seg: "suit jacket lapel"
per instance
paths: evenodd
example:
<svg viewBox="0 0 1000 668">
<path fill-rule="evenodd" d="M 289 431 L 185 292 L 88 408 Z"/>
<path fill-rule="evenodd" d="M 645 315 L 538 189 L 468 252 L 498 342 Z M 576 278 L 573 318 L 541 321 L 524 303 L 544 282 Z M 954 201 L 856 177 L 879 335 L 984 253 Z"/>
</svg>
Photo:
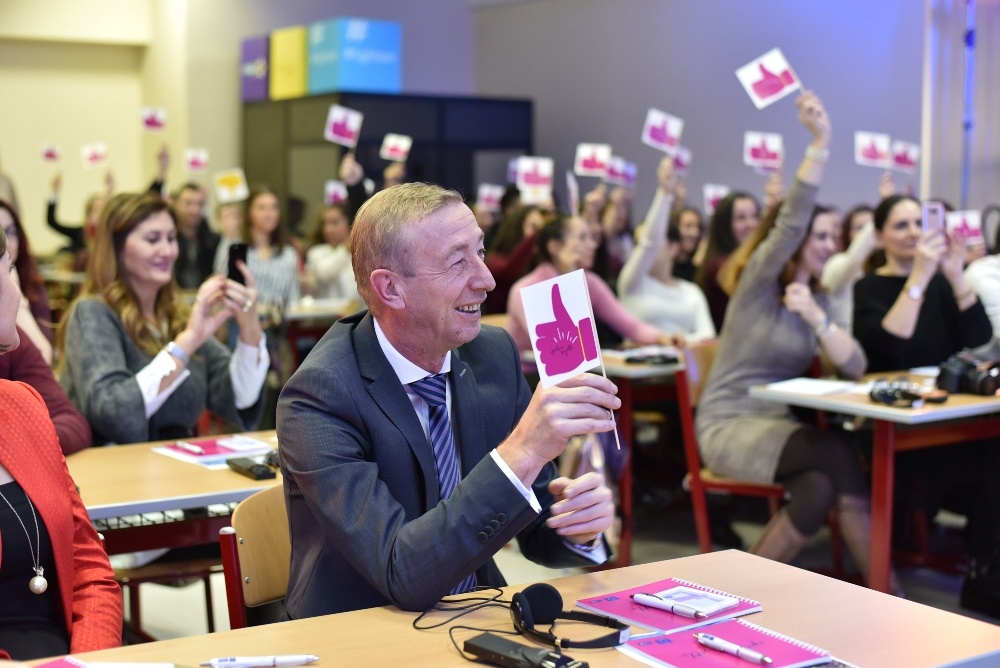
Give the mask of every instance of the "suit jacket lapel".
<svg viewBox="0 0 1000 668">
<path fill-rule="evenodd" d="M 470 366 L 461 359 L 457 350 L 452 352 L 451 378 L 453 415 L 454 422 L 453 427 L 457 447 L 460 454 L 463 476 L 467 475 L 479 462 L 485 454 L 482 450 L 485 443 L 485 433 L 482 408 L 482 401 L 477 381 Z"/>
<path fill-rule="evenodd" d="M 428 508 L 435 506 L 441 498 L 433 452 L 413 407 L 395 372 L 382 351 L 375 333 L 373 320 L 370 313 L 362 318 L 352 335 L 359 370 L 363 378 L 369 381 L 367 388 L 369 394 L 385 415 L 401 432 L 421 467 Z"/>
</svg>

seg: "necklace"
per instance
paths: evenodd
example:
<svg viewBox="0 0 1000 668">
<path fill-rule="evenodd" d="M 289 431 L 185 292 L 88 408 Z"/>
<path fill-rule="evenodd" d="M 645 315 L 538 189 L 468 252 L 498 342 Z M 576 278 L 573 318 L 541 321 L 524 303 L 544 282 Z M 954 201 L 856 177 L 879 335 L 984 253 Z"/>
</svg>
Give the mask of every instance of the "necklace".
<svg viewBox="0 0 1000 668">
<path fill-rule="evenodd" d="M 30 534 L 25 524 L 11 503 L 1 491 L 0 496 L 6 503 L 20 523 L 28 541 L 29 550 L 31 554 L 33 569 L 36 575 L 29 582 L 29 588 L 32 593 L 39 595 L 46 591 L 48 584 L 46 579 L 43 575 L 43 569 L 40 564 L 41 554 L 40 535 L 39 526 L 36 513 L 30 499 L 25 495 L 34 520 L 36 535 L 35 543 L 38 547 L 38 555 L 36 556 L 34 547 L 31 545 Z"/>
</svg>

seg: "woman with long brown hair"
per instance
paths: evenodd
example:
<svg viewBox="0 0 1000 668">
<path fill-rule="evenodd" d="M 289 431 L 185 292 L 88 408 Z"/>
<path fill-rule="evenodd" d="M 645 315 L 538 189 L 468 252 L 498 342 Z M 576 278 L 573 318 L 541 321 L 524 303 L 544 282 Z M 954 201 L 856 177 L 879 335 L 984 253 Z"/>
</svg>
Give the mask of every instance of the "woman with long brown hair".
<svg viewBox="0 0 1000 668">
<path fill-rule="evenodd" d="M 260 395 L 270 360 L 257 313 L 257 293 L 251 273 L 241 264 L 245 285 L 218 274 L 209 278 L 198 289 L 193 306 L 185 304 L 173 273 L 178 254 L 176 219 L 170 206 L 155 194 L 123 194 L 112 198 L 102 214 L 86 279 L 80 296 L 71 306 L 58 338 L 62 356 L 61 380 L 70 397 L 90 422 L 97 442 L 130 443 L 191 436 L 201 414 L 207 409 L 241 430 L 253 427 L 260 412 Z M 232 354 L 215 337 L 216 330 L 231 316 L 239 326 L 239 343 Z"/>
<path fill-rule="evenodd" d="M 0 225 L 4 230 L 7 240 L 7 251 L 10 255 L 15 283 L 19 285 L 24 298 L 21 302 L 17 317 L 17 324 L 41 353 L 46 362 L 51 365 L 53 357 L 52 353 L 53 329 L 52 316 L 47 293 L 37 262 L 33 255 L 22 224 L 13 206 L 4 200 L 0 200 Z"/>
</svg>

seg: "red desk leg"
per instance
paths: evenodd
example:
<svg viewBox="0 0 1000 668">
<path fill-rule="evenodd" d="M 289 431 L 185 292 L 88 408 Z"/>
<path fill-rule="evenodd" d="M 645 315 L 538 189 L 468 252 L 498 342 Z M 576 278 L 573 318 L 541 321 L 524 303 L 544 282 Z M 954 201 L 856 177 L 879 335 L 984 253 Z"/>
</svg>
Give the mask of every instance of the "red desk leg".
<svg viewBox="0 0 1000 668">
<path fill-rule="evenodd" d="M 634 441 L 633 408 L 633 389 L 631 380 L 622 378 L 615 378 L 614 381 L 618 388 L 618 396 L 621 401 L 621 406 L 618 412 L 618 423 L 622 436 L 622 448 L 627 450 L 626 457 L 619 476 L 619 501 L 622 521 L 620 541 L 615 566 L 631 566 L 631 553 L 633 533 L 632 449 L 632 445 Z"/>
<path fill-rule="evenodd" d="M 889 421 L 875 420 L 874 426 L 872 477 L 872 530 L 871 534 L 869 587 L 878 591 L 889 592 L 889 577 L 891 565 L 892 517 L 893 509 L 894 467 L 895 447 L 895 425 Z"/>
</svg>

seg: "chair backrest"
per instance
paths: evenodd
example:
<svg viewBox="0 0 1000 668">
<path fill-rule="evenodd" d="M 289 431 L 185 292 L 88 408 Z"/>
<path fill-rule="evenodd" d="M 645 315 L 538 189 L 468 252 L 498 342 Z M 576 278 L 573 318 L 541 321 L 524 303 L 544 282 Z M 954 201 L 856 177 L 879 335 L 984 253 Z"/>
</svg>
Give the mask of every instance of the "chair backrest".
<svg viewBox="0 0 1000 668">
<path fill-rule="evenodd" d="M 252 495 L 238 504 L 231 517 L 231 526 L 220 529 L 220 539 L 223 555 L 223 562 L 232 629 L 246 627 L 245 607 L 255 607 L 284 598 L 287 588 L 290 563 L 290 538 L 282 485 L 277 485 Z"/>
<path fill-rule="evenodd" d="M 711 340 L 692 343 L 684 350 L 685 366 L 685 375 L 689 400 L 692 408 L 697 406 L 712 366 L 718 345 L 717 340 Z"/>
</svg>

